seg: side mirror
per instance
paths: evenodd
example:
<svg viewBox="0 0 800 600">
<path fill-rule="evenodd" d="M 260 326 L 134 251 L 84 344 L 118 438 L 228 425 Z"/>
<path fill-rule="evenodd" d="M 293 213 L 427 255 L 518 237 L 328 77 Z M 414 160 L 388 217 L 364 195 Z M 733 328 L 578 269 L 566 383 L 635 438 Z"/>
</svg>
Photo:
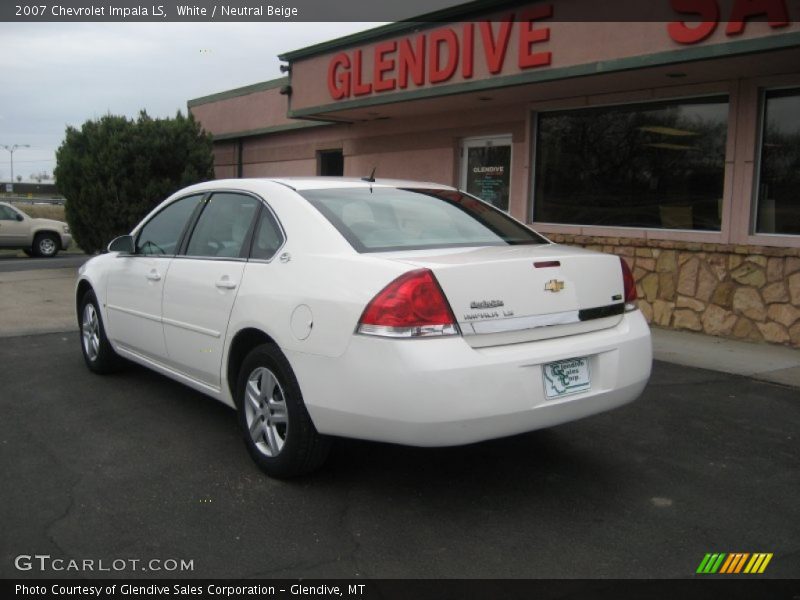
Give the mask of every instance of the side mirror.
<svg viewBox="0 0 800 600">
<path fill-rule="evenodd" d="M 108 247 L 108 252 L 117 252 L 123 255 L 131 255 L 135 253 L 135 247 L 134 238 L 129 235 L 123 235 L 112 240 Z"/>
<path fill-rule="evenodd" d="M 16 221 L 21 222 L 25 219 L 24 218 L 22 215 L 18 214 L 16 214 Z"/>
</svg>

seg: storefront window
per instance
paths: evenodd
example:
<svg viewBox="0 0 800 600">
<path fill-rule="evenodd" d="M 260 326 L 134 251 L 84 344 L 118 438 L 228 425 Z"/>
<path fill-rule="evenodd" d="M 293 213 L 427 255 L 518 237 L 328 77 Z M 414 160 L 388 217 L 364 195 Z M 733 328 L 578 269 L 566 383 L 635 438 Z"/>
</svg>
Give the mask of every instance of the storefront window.
<svg viewBox="0 0 800 600">
<path fill-rule="evenodd" d="M 511 161 L 511 135 L 491 138 L 473 138 L 465 140 L 463 148 L 462 179 L 461 187 L 469 193 L 476 196 L 504 211 L 508 211 L 509 207 Z"/>
<path fill-rule="evenodd" d="M 766 233 L 800 235 L 800 89 L 767 92 L 765 97 L 759 175 L 756 233 Z"/>
<path fill-rule="evenodd" d="M 718 231 L 721 222 L 728 110 L 728 100 L 723 97 L 541 113 L 538 118 L 535 175 L 534 221 L 567 224 Z"/>
</svg>

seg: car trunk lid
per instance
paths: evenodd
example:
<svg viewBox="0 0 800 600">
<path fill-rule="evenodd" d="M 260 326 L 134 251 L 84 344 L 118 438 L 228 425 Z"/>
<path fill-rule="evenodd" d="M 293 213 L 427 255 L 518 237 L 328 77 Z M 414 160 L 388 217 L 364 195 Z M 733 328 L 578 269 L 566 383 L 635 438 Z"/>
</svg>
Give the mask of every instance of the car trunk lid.
<svg viewBox="0 0 800 600">
<path fill-rule="evenodd" d="M 614 326 L 620 322 L 624 307 L 622 274 L 618 257 L 567 246 L 548 244 L 421 250 L 387 253 L 385 258 L 406 263 L 416 268 L 428 268 L 434 273 L 452 308 L 463 335 L 471 345 L 478 347 L 530 341 L 578 334 Z"/>
</svg>

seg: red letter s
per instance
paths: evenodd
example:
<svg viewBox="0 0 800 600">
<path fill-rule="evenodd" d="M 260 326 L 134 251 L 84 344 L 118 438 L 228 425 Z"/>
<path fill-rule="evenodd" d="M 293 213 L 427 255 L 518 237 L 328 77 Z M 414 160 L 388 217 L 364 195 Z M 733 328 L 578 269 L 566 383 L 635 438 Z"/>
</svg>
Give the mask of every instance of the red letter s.
<svg viewBox="0 0 800 600">
<path fill-rule="evenodd" d="M 667 28 L 670 36 L 674 41 L 683 44 L 692 44 L 702 41 L 712 34 L 716 28 L 719 20 L 719 8 L 716 0 L 669 0 L 674 11 L 684 14 L 697 14 L 703 19 L 696 27 L 689 27 L 686 22 L 678 21 L 669 23 Z"/>
</svg>

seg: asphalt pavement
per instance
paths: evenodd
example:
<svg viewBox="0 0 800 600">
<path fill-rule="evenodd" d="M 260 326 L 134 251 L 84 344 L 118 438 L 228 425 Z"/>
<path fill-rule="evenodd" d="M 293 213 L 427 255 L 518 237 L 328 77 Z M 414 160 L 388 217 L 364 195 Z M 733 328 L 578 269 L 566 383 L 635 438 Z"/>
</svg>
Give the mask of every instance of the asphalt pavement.
<svg viewBox="0 0 800 600">
<path fill-rule="evenodd" d="M 0 493 L 0 577 L 48 577 L 65 573 L 15 570 L 13 560 L 20 554 L 43 554 L 70 559 L 192 559 L 195 570 L 169 576 L 213 577 L 566 578 L 692 578 L 706 552 L 766 552 L 775 554 L 763 577 L 800 577 L 800 488 L 798 446 L 800 406 L 796 389 L 732 375 L 656 361 L 650 384 L 639 401 L 615 411 L 540 432 L 458 448 L 420 449 L 356 441 L 341 441 L 324 471 L 294 482 L 273 481 L 260 473 L 250 460 L 239 437 L 233 410 L 136 365 L 115 376 L 93 376 L 82 364 L 77 332 L 5 338 L 0 345 L 0 463 L 4 477 Z M 121 575 L 154 576 L 150 571 L 125 572 Z"/>
<path fill-rule="evenodd" d="M 62 253 L 52 258 L 38 258 L 7 254 L 5 255 L 0 255 L 0 273 L 9 272 L 15 272 L 48 269 L 77 268 L 91 258 L 91 255 L 81 254 L 70 254 Z"/>
<path fill-rule="evenodd" d="M 0 271 L 0 337 L 77 330 L 77 322 L 74 296 L 77 277 L 77 268 L 65 268 Z"/>
</svg>

